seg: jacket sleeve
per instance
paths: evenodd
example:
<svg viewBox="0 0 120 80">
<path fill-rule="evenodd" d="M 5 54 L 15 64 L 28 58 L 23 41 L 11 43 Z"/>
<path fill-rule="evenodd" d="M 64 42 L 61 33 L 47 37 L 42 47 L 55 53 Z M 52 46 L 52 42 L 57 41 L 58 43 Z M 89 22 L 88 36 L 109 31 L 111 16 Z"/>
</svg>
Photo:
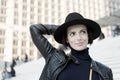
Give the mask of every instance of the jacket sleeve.
<svg viewBox="0 0 120 80">
<path fill-rule="evenodd" d="M 54 34 L 54 33 L 57 28 L 57 26 L 55 25 L 49 25 L 35 24 L 36 25 L 31 25 L 30 28 L 30 32 L 33 42 L 37 48 L 41 53 L 44 58 L 47 59 L 50 53 L 52 53 L 52 51 L 56 48 L 53 48 L 53 47 L 43 35 L 45 34 L 49 35 Z"/>
</svg>

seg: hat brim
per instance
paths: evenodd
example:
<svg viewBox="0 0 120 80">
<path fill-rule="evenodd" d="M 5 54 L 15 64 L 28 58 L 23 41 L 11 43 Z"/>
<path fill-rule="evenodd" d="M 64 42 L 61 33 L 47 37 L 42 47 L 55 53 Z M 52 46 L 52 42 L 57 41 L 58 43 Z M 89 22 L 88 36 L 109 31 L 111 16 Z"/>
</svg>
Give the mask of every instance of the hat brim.
<svg viewBox="0 0 120 80">
<path fill-rule="evenodd" d="M 89 19 L 77 19 L 79 20 L 75 20 L 68 22 L 67 22 L 58 27 L 54 34 L 54 37 L 57 42 L 61 44 L 64 44 L 62 42 L 62 38 L 64 34 L 65 36 L 65 33 L 68 27 L 73 26 L 71 25 L 81 24 L 86 26 L 88 30 L 90 30 L 91 31 L 93 40 L 97 38 L 97 36 L 98 38 L 101 32 L 101 29 L 98 23 L 96 23 L 96 22 Z"/>
</svg>

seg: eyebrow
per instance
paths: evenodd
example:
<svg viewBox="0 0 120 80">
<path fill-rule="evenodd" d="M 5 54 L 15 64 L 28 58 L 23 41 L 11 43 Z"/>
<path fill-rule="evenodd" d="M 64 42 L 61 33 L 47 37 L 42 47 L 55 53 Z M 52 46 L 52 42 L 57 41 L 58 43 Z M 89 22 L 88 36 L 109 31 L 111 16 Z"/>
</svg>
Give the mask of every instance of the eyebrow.
<svg viewBox="0 0 120 80">
<path fill-rule="evenodd" d="M 83 30 L 87 31 L 86 27 L 85 29 L 81 29 L 80 31 Z M 72 31 L 68 31 L 71 32 L 76 32 L 74 31 L 70 30 Z"/>
</svg>

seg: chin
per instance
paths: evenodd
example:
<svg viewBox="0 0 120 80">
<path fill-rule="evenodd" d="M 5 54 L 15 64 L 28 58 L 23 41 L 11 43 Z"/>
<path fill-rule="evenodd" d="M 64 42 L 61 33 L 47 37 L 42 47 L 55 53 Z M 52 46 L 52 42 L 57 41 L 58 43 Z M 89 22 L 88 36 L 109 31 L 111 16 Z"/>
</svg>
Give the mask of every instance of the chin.
<svg viewBox="0 0 120 80">
<path fill-rule="evenodd" d="M 84 48 L 79 47 L 81 48 L 77 48 L 74 50 L 81 51 L 87 48 L 88 47 L 82 47 Z"/>
</svg>

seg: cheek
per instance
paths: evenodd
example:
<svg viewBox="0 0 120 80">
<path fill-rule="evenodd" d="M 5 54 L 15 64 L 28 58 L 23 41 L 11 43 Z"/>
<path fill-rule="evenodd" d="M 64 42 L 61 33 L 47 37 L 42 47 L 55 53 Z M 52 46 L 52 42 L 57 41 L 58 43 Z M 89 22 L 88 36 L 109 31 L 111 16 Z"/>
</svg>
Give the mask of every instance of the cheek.
<svg viewBox="0 0 120 80">
<path fill-rule="evenodd" d="M 87 36 L 84 38 L 87 42 L 89 40 L 88 36 Z"/>
<path fill-rule="evenodd" d="M 69 43 L 73 41 L 71 37 L 68 36 L 67 39 L 68 44 Z"/>
<path fill-rule="evenodd" d="M 68 42 L 70 46 L 74 45 L 75 39 L 73 38 L 67 38 L 67 44 Z"/>
<path fill-rule="evenodd" d="M 89 38 L 88 35 L 84 35 L 86 36 L 83 36 L 83 40 L 87 42 L 88 42 Z"/>
<path fill-rule="evenodd" d="M 68 42 L 70 45 L 74 44 L 74 41 L 70 41 L 72 40 L 68 41 Z"/>
<path fill-rule="evenodd" d="M 89 39 L 87 38 L 85 38 L 84 41 L 87 45 L 89 41 Z"/>
</svg>

